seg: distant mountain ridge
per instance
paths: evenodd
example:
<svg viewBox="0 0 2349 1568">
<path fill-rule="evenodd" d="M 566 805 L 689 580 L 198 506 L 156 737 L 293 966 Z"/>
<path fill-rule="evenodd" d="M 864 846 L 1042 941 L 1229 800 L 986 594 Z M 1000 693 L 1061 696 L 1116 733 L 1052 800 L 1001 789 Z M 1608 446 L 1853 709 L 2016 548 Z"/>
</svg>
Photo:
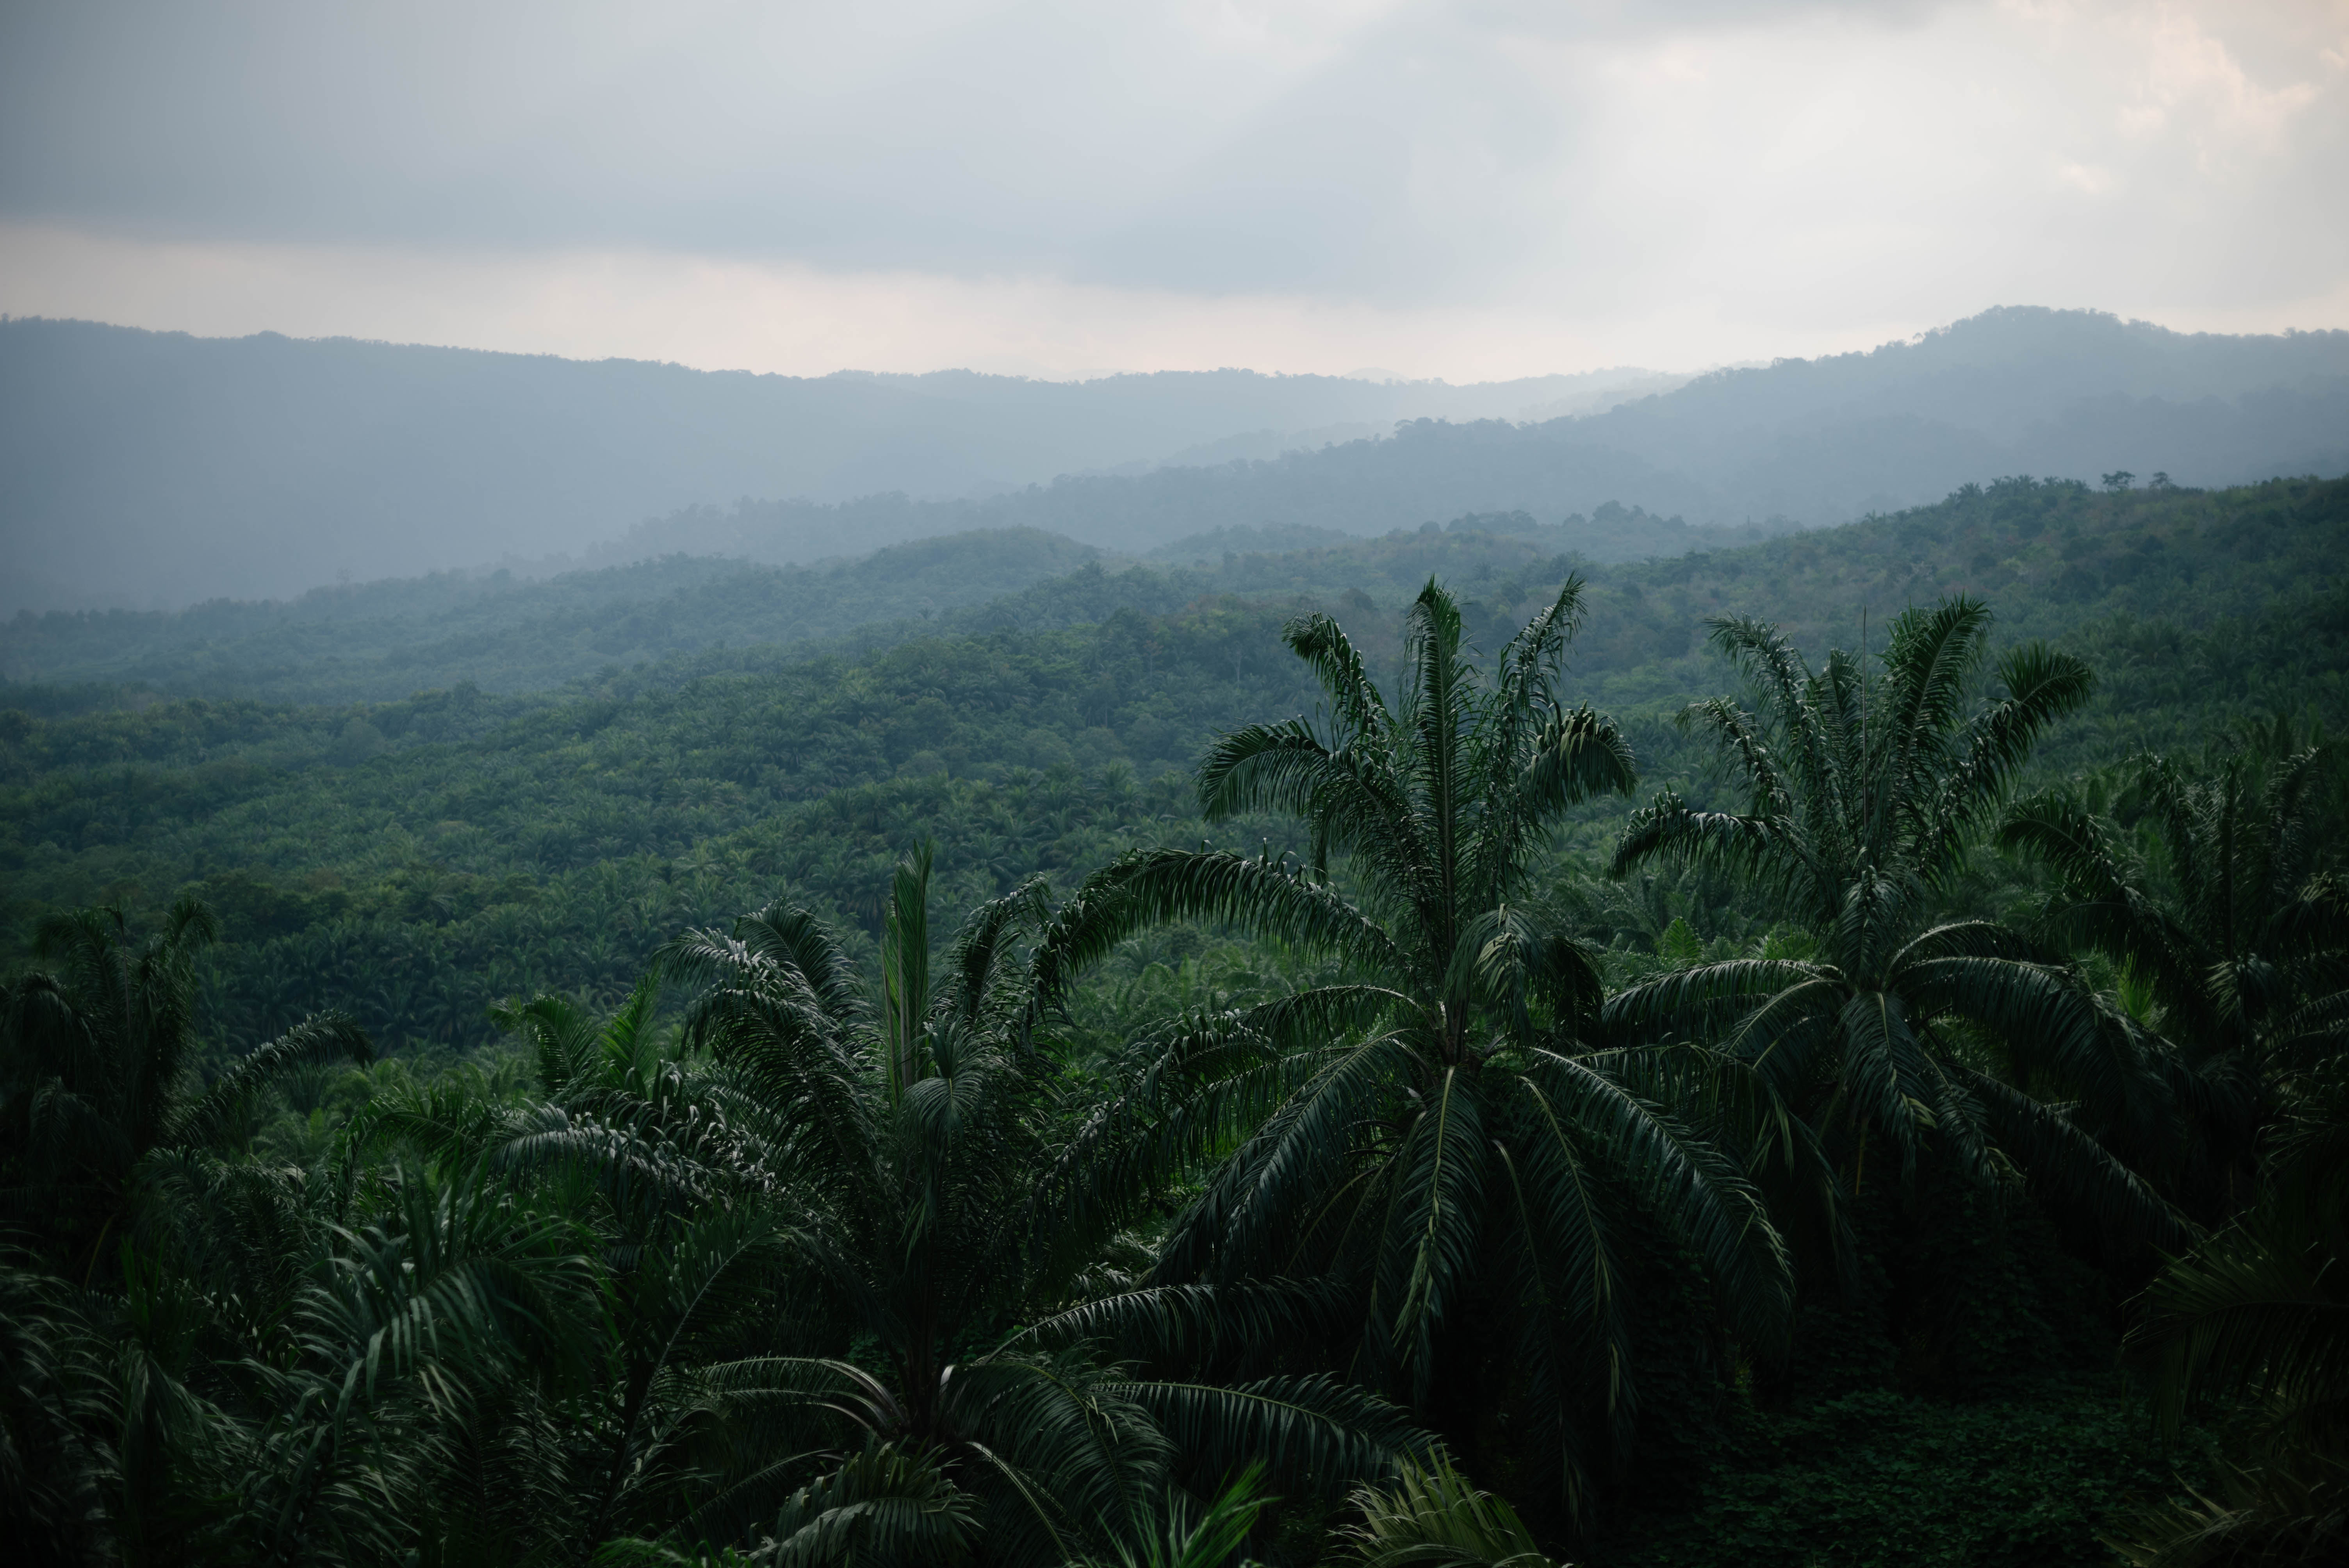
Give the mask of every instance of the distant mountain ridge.
<svg viewBox="0 0 2349 1568">
<path fill-rule="evenodd" d="M 2178 334 L 2090 312 L 1997 309 L 1908 342 L 1833 357 L 1723 371 L 1592 416 L 1536 423 L 1411 421 L 1388 436 L 1263 459 L 1123 476 L 1065 476 L 1050 485 L 985 499 L 924 502 L 892 494 L 831 505 L 787 500 L 692 510 L 639 525 L 605 552 L 612 560 L 671 551 L 801 560 L 831 538 L 855 537 L 873 543 L 978 528 L 1034 527 L 1121 551 L 1147 552 L 1217 527 L 1314 528 L 1371 535 L 1462 514 L 1526 512 L 1544 523 L 1621 503 L 1687 526 L 1638 534 L 1618 530 L 1577 547 L 1596 560 L 1620 561 L 1744 542 L 1718 531 L 1824 526 L 1932 501 L 1965 485 L 2016 474 L 2087 480 L 2123 470 L 2206 489 L 2285 476 L 2349 474 L 2349 331 L 2240 337 Z"/>
<path fill-rule="evenodd" d="M 1563 399 L 1603 407 L 1610 387 L 1644 388 L 1654 372 L 1603 372 L 1464 387 L 1226 371 L 1117 376 L 1073 385 L 949 370 L 917 377 L 845 372 L 816 378 L 696 371 L 678 366 L 276 336 L 211 340 L 74 321 L 0 321 L 0 607 L 176 606 L 213 597 L 285 597 L 342 576 L 364 580 L 579 551 L 638 521 L 693 503 L 768 495 L 837 500 L 885 490 L 943 498 L 1003 490 L 1063 474 L 1150 463 L 1245 432 L 1303 432 L 1428 416 L 1509 418 Z M 886 541 L 842 539 L 818 554 L 859 553 Z"/>
<path fill-rule="evenodd" d="M 338 576 L 381 578 L 529 556 L 601 565 L 678 552 L 806 562 L 970 530 L 1034 529 L 1130 554 L 1224 528 L 1309 528 L 1375 535 L 1465 514 L 1526 513 L 1543 526 L 1612 504 L 1673 526 L 1606 534 L 1604 558 L 1631 559 L 1925 503 L 1967 483 L 2018 473 L 2088 480 L 2122 469 L 2202 487 L 2349 470 L 2349 332 L 2189 335 L 2092 312 L 2002 308 L 1875 351 L 1730 370 L 1611 407 L 1646 372 L 1458 387 L 1229 372 L 1123 377 L 1073 386 L 978 376 L 776 377 L 353 343 L 196 339 L 67 322 L 0 322 L 0 609 L 285 597 Z M 1565 404 L 1590 412 L 1520 424 Z M 1366 427 L 1393 434 L 1316 442 Z"/>
</svg>

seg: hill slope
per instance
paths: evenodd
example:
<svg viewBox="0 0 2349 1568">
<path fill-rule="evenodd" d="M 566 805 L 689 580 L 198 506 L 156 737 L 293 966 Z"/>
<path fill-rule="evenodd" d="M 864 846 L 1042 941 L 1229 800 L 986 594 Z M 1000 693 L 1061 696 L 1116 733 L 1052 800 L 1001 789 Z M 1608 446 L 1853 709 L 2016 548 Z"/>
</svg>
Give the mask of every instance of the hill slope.
<svg viewBox="0 0 2349 1568">
<path fill-rule="evenodd" d="M 0 323 L 0 613 L 27 605 L 181 604 L 222 595 L 286 596 L 336 578 L 406 574 L 557 553 L 616 563 L 674 552 L 803 562 L 970 529 L 1034 528 L 1128 553 L 1226 526 L 1306 525 L 1370 535 L 1464 513 L 1524 511 L 1547 522 L 1616 501 L 1699 526 L 1821 525 L 1927 501 L 1961 484 L 2019 472 L 2089 479 L 2122 468 L 2203 486 L 2349 469 L 2349 332 L 2238 338 L 2182 335 L 2085 312 L 2001 310 L 1875 352 L 1727 372 L 1585 418 L 1547 417 L 1606 400 L 1601 383 L 1562 377 L 1463 388 L 1237 372 L 1115 377 L 1073 386 L 958 374 L 798 379 L 342 342 L 209 341 L 68 323 Z M 1393 438 L 1337 440 L 1263 457 L 1304 437 L 1413 420 Z M 1099 471 L 1181 450 L 1198 461 L 1135 474 Z"/>
<path fill-rule="evenodd" d="M 923 376 L 840 375 L 804 378 L 336 340 L 210 340 L 79 322 L 0 322 L 0 614 L 28 604 L 185 603 L 219 595 L 284 596 L 347 574 L 367 579 L 575 551 L 678 506 L 750 495 L 838 500 L 884 490 L 949 497 L 1167 456 L 1247 432 L 1288 432 L 1434 415 L 1472 418 L 1603 404 L 1612 388 L 1652 387 L 1651 373 L 1598 373 L 1464 387 L 1229 372 L 1113 377 L 1071 385 L 952 371 Z M 835 556 L 889 542 L 833 539 L 812 554 Z"/>
<path fill-rule="evenodd" d="M 125 685 L 171 695 L 318 702 L 390 701 L 421 689 L 469 683 L 499 694 L 544 690 L 612 668 L 729 646 L 805 647 L 850 635 L 860 652 L 946 632 L 1017 625 L 1029 631 L 1094 622 L 1123 607 L 1160 614 L 1212 593 L 1316 593 L 1332 596 L 1365 580 L 1417 583 L 1432 573 L 1485 573 L 1568 552 L 1603 561 L 1733 542 L 1733 536 L 1618 507 L 1548 527 L 1523 513 L 1464 516 L 1445 530 L 1413 531 L 1370 542 L 1331 531 L 1227 529 L 1174 542 L 1154 571 L 1066 574 L 1101 552 L 1037 529 L 985 530 L 909 541 L 856 559 L 802 568 L 682 553 L 532 583 L 508 572 L 442 573 L 314 590 L 292 601 L 213 601 L 181 612 L 56 611 L 0 622 L 0 678 L 55 685 Z"/>
<path fill-rule="evenodd" d="M 943 900 L 965 904 L 1039 869 L 1071 877 L 1136 840 L 1197 837 L 1183 771 L 1216 729 L 1312 709 L 1310 683 L 1276 640 L 1284 618 L 1317 601 L 1339 614 L 1382 673 L 1395 666 L 1401 605 L 1433 568 L 1461 591 L 1471 640 L 1491 652 L 1573 563 L 1464 531 L 1257 558 L 1258 594 L 1205 596 L 1158 613 L 1135 607 L 1170 582 L 1157 568 L 1082 569 L 973 614 L 991 623 L 863 655 L 734 646 L 601 676 L 558 693 L 504 696 L 465 686 L 385 703 L 310 707 L 212 699 L 96 707 L 47 688 L 0 688 L 0 921 L 21 948 L 41 910 L 110 898 L 149 913 L 192 882 L 223 908 L 236 938 L 222 954 L 212 1000 L 233 1039 L 247 1042 L 328 1000 L 349 1006 L 386 1043 L 481 1040 L 488 999 L 536 985 L 624 989 L 658 940 L 791 892 L 869 926 L 887 864 L 916 837 L 938 839 Z M 2013 481 L 1895 517 L 1729 552 L 1596 570 L 1568 686 L 1624 720 L 1651 785 L 1676 779 L 1702 797 L 1702 758 L 1670 719 L 1681 704 L 1727 684 L 1703 646 L 1705 617 L 1739 611 L 1779 619 L 1804 645 L 1849 645 L 1903 604 L 1961 590 L 1989 594 L 2006 634 L 2057 634 L 2095 664 L 2100 691 L 2044 754 L 2059 769 L 2108 762 L 2141 744 L 2195 747 L 2239 719 L 2281 711 L 2349 723 L 2348 481 L 2106 496 L 2073 485 Z M 1620 801 L 1587 810 L 1576 849 L 1595 847 L 1620 822 Z M 1352 585 L 1327 596 L 1295 588 L 1344 574 Z"/>
</svg>

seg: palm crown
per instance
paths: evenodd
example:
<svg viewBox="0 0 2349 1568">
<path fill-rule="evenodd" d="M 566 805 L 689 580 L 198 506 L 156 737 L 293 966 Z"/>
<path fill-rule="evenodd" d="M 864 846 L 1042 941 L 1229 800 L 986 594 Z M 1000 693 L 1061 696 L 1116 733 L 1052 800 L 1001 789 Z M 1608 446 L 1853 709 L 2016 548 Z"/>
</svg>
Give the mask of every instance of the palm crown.
<svg viewBox="0 0 2349 1568">
<path fill-rule="evenodd" d="M 1137 1042 L 1122 1069 L 1126 1090 L 1080 1140 L 1087 1158 L 1158 1174 L 1211 1165 L 1199 1195 L 1172 1222 L 1152 1286 L 1127 1301 L 1133 1320 L 1197 1300 L 1186 1291 L 1307 1281 L 1350 1371 L 1434 1411 L 1505 1361 L 1510 1405 L 1560 1462 L 1565 1492 L 1578 1496 L 1592 1437 L 1620 1436 L 1635 1405 L 1623 1227 L 1645 1214 L 1703 1258 L 1741 1328 L 1758 1340 L 1777 1333 L 1790 1292 L 1784 1253 L 1746 1177 L 1661 1103 L 1706 1073 L 1695 1057 L 1591 1052 L 1581 1042 L 1600 987 L 1586 952 L 1526 898 L 1530 856 L 1563 811 L 1595 794 L 1631 787 L 1632 757 L 1611 722 L 1557 698 L 1555 677 L 1578 614 L 1580 584 L 1574 581 L 1503 650 L 1489 681 L 1464 654 L 1456 604 L 1432 583 L 1410 609 L 1407 692 L 1391 707 L 1339 625 L 1318 614 L 1291 623 L 1286 638 L 1328 694 L 1328 733 L 1302 719 L 1244 729 L 1220 738 L 1202 764 L 1199 794 L 1211 820 L 1268 809 L 1299 818 L 1311 836 L 1309 869 L 1203 849 L 1137 851 L 1092 877 L 1046 932 L 1036 963 L 1048 998 L 1083 964 L 1154 922 L 1191 918 L 1226 921 L 1341 966 L 1344 977 L 1255 1007 L 1172 1019 Z M 1472 1300 L 1497 1313 L 1498 1342 L 1463 1336 Z M 1340 859 L 1362 899 L 1350 902 L 1326 872 Z"/>
<path fill-rule="evenodd" d="M 2000 830 L 2002 843 L 2046 863 L 2063 881 L 2049 918 L 2057 938 L 2116 959 L 2145 1002 L 2147 1019 L 2177 1053 L 2172 1092 L 2201 1132 L 2196 1151 L 2236 1187 L 2247 1177 L 2260 1109 L 2255 1088 L 2262 1075 L 2290 1072 L 2339 1050 L 2349 1021 L 2349 893 L 2313 862 L 2313 817 L 2329 752 L 2276 734 L 2230 758 L 2208 779 L 2196 779 L 2168 758 L 2140 758 L 2128 791 L 2142 822 L 2143 856 L 2074 789 L 2049 789 L 2016 804 Z"/>
<path fill-rule="evenodd" d="M 2158 1078 L 2136 1041 L 2067 970 L 1995 922 L 1932 919 L 1934 904 L 2042 733 L 2086 697 L 2092 679 L 2084 663 L 2035 643 L 2007 650 L 1994 664 L 1999 700 L 1971 706 L 1988 649 L 1989 611 L 1961 597 L 1896 618 L 1878 672 L 1839 649 L 1815 673 L 1775 627 L 1742 618 L 1714 623 L 1714 642 L 1751 682 L 1755 707 L 1717 697 L 1689 715 L 1711 735 L 1747 798 L 1744 811 L 1702 810 L 1667 792 L 1630 820 L 1613 861 L 1618 875 L 1658 858 L 1714 867 L 1744 883 L 1806 933 L 1809 955 L 1754 956 L 1699 965 L 1629 988 L 1608 1003 L 1609 1023 L 1634 1039 L 1681 1037 L 1712 1040 L 1753 1067 L 1779 1102 L 1796 1109 L 1857 1182 L 1871 1139 L 1889 1145 L 1905 1176 L 1932 1145 L 1984 1180 L 2019 1168 L 2140 1238 L 2175 1233 L 2164 1206 L 2089 1133 L 2127 1138 L 2164 1113 Z M 2052 1105 L 2027 1089 L 2049 1090 L 2077 1103 Z"/>
<path fill-rule="evenodd" d="M 132 1189 L 233 1140 L 258 1098 L 285 1073 L 307 1064 L 343 1057 L 366 1061 L 371 1051 L 364 1034 L 339 1012 L 322 1012 L 240 1059 L 206 1084 L 196 1066 L 196 957 L 217 935 L 216 922 L 203 904 L 184 896 L 171 905 L 159 932 L 133 943 L 119 910 L 102 907 L 48 916 L 37 929 L 36 951 L 56 967 L 32 971 L 0 991 L 0 1176 L 11 1217 L 56 1246 L 82 1248 L 79 1269 L 85 1275 L 109 1243 L 111 1227 L 129 1209 Z"/>
<path fill-rule="evenodd" d="M 958 1506 L 985 1561 L 1061 1561 L 1078 1549 L 1150 1533 L 1177 1463 L 1207 1474 L 1248 1458 L 1330 1484 L 1379 1473 L 1415 1439 L 1392 1409 L 1324 1378 L 1271 1378 L 1241 1387 L 1134 1376 L 1097 1359 L 1079 1326 L 1050 1315 L 1006 1339 L 1013 1315 L 1067 1303 L 1103 1238 L 1054 1195 L 1059 1181 L 1099 1180 L 1060 1157 L 1059 1061 L 1038 1045 L 1019 937 L 1049 913 L 1037 882 L 978 908 L 951 941 L 945 975 L 932 975 L 926 911 L 929 851 L 921 849 L 899 867 L 885 915 L 880 993 L 868 1000 L 841 949 L 806 913 L 777 905 L 743 920 L 731 936 L 693 933 L 665 952 L 671 971 L 706 983 L 687 1026 L 760 1127 L 760 1162 L 790 1232 L 788 1249 L 817 1283 L 810 1305 L 879 1346 L 886 1374 L 837 1356 L 760 1356 L 704 1369 L 732 1407 L 845 1418 L 868 1456 L 795 1493 L 776 1527 L 778 1538 L 838 1511 L 842 1488 L 869 1501 L 877 1454 L 890 1456 L 890 1482 Z M 941 1529 L 895 1544 L 934 1556 L 961 1543 Z M 916 1519 L 953 1522 L 946 1502 Z"/>
</svg>

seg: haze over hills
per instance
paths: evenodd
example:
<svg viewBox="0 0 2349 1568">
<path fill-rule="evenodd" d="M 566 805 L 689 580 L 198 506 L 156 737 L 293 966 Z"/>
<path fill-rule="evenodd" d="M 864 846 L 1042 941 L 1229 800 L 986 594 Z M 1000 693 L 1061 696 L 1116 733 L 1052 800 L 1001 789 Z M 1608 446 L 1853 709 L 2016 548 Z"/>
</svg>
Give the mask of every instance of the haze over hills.
<svg viewBox="0 0 2349 1568">
<path fill-rule="evenodd" d="M 1607 398 L 1655 384 L 1648 372 L 1468 386 L 1226 372 L 1124 376 L 1071 385 L 954 372 L 802 379 L 327 340 L 209 340 L 49 320 L 0 323 L 0 610 L 286 596 L 345 574 L 363 580 L 548 555 L 603 564 L 673 552 L 804 562 L 971 529 L 1037 528 L 1101 548 L 1138 553 L 1225 526 L 1306 526 L 1368 535 L 1468 513 L 1525 512 L 1544 524 L 1617 502 L 1690 527 L 1625 545 L 1631 556 L 1695 547 L 1708 528 L 1816 526 L 1930 500 L 1964 483 L 2015 472 L 2090 479 L 2119 468 L 2201 486 L 2349 469 L 2349 332 L 2245 337 L 2184 335 L 2088 312 L 2006 308 L 1868 353 L 1724 371 L 1607 408 Z"/>
<path fill-rule="evenodd" d="M 762 496 L 837 500 L 879 491 L 954 498 L 1128 464 L 1133 469 L 1238 434 L 1275 448 L 1419 418 L 1521 418 L 1676 384 L 1647 371 L 1600 372 L 1468 387 L 1233 371 L 1118 376 L 1067 384 L 950 370 L 918 377 L 843 373 L 812 379 L 330 339 L 204 339 L 78 322 L 22 319 L 0 323 L 0 545 L 11 565 L 0 609 L 129 603 L 171 606 L 215 596 L 284 596 L 347 574 L 362 580 L 581 550 L 640 521 L 692 503 Z M 854 553 L 875 543 L 843 538 L 818 553 Z"/>
<path fill-rule="evenodd" d="M 1374 582 L 1390 593 L 1437 575 L 1478 581 L 1536 559 L 1625 562 L 1658 552 L 1632 542 L 1672 537 L 1672 522 L 1622 508 L 1547 527 L 1524 513 L 1462 516 L 1442 530 L 1402 531 L 1368 542 L 1333 530 L 1229 528 L 1176 542 L 1143 563 L 1036 530 L 988 530 L 910 541 L 854 559 L 804 567 L 685 553 L 529 580 L 504 570 L 321 587 L 291 601 L 212 601 L 183 611 L 51 612 L 0 620 L 0 680 L 94 688 L 130 686 L 172 695 L 306 702 L 384 701 L 467 683 L 501 694 L 552 688 L 605 670 L 751 645 L 805 649 L 842 643 L 864 651 L 923 636 L 1014 626 L 1029 631 L 1100 622 L 1124 609 L 1160 614 L 1216 595 L 1340 594 Z M 1692 536 L 1710 545 L 1744 542 L 1723 531 Z"/>
<path fill-rule="evenodd" d="M 1866 353 L 1727 370 L 1589 416 L 1530 423 L 1415 421 L 1389 436 L 1254 460 L 1123 476 L 1071 476 L 1024 492 L 944 502 L 882 495 L 831 506 L 789 500 L 696 509 L 638 526 L 608 553 L 616 560 L 665 551 L 732 553 L 769 561 L 804 560 L 842 537 L 878 543 L 973 528 L 1038 527 L 1112 549 L 1144 551 L 1220 526 L 1317 527 L 1371 535 L 1464 512 L 1597 515 L 1613 501 L 1691 525 L 1582 549 L 1598 559 L 1624 560 L 1707 546 L 1706 530 L 1823 526 L 1931 501 L 1965 484 L 2016 474 L 2091 480 L 2120 469 L 2200 487 L 2349 470 L 2349 332 L 2249 336 L 2185 335 L 2089 312 L 2004 308 Z"/>
</svg>

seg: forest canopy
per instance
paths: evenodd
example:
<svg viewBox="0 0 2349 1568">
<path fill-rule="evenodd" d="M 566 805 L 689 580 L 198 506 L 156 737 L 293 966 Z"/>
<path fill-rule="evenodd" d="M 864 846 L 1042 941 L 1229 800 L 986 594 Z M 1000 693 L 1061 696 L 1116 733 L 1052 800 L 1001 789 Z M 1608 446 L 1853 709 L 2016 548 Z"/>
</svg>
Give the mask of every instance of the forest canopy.
<svg viewBox="0 0 2349 1568">
<path fill-rule="evenodd" d="M 2078 1563 L 2321 1561 L 2342 1551 L 2349 918 L 2342 866 L 2345 480 L 2203 490 L 2010 479 L 1867 522 L 1655 561 L 1594 562 L 1506 512 L 1370 540 L 1231 535 L 1159 562 L 1091 561 L 1048 534 L 979 535 L 818 575 L 678 559 L 531 590 L 427 579 L 274 609 L 18 619 L 7 657 L 74 681 L 0 687 L 8 970 L 0 1008 L 1 1499 L 39 1560 L 622 1563 Z M 469 677 L 387 696 L 406 670 Z"/>
</svg>

